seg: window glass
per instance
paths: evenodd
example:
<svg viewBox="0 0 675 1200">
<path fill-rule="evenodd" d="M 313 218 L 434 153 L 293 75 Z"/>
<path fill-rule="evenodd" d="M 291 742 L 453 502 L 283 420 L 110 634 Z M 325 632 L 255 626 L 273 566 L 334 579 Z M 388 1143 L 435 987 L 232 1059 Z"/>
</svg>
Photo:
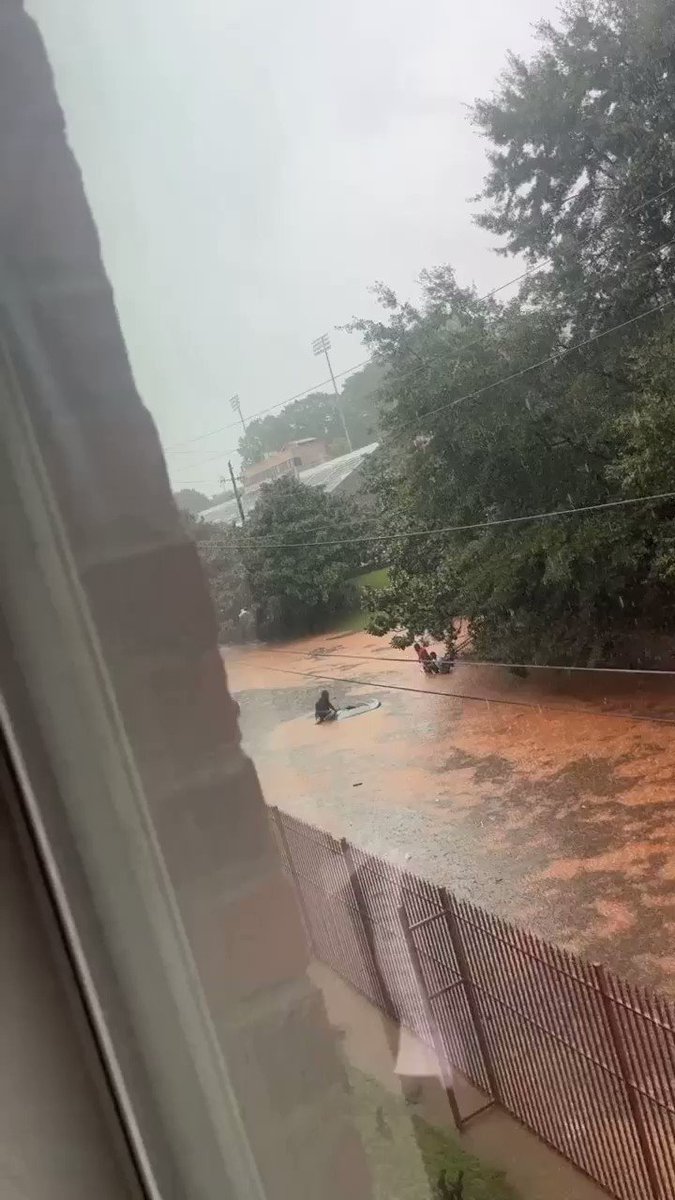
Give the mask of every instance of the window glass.
<svg viewBox="0 0 675 1200">
<path fill-rule="evenodd" d="M 675 1193 L 672 829 L 675 493 L 671 470 L 675 168 L 672 141 L 674 19 L 667 0 L 448 4 L 259 4 L 139 0 L 12 3 L 0 20 L 0 131 L 0 495 L 3 727 L 27 823 L 44 859 L 44 885 L 60 911 L 133 1165 L 154 1197 L 435 1197 L 445 1200 L 610 1193 L 622 1200 Z"/>
</svg>

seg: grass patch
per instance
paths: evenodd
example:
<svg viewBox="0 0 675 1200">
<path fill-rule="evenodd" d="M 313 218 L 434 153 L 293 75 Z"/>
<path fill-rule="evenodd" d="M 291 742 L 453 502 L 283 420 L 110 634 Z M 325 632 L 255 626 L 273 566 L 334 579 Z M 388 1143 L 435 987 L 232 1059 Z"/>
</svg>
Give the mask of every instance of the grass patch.
<svg viewBox="0 0 675 1200">
<path fill-rule="evenodd" d="M 366 626 L 368 615 L 360 606 L 360 594 L 364 587 L 379 589 L 386 587 L 389 582 L 389 568 L 380 568 L 353 577 L 350 581 L 356 586 L 359 602 L 358 607 L 353 611 L 346 613 L 339 618 L 336 624 L 336 629 L 341 632 L 363 631 Z"/>
<path fill-rule="evenodd" d="M 377 589 L 386 587 L 389 582 L 389 568 L 379 568 L 354 577 L 351 582 L 355 583 L 359 591 L 364 587 L 368 587 Z"/>
<path fill-rule="evenodd" d="M 368 615 L 365 611 L 359 608 L 352 612 L 341 616 L 337 621 L 335 627 L 336 631 L 341 632 L 346 632 L 363 631 L 366 626 Z"/>
<path fill-rule="evenodd" d="M 506 1181 L 502 1172 L 484 1165 L 475 1157 L 465 1152 L 449 1131 L 432 1126 L 416 1115 L 403 1100 L 389 1092 L 373 1079 L 352 1068 L 348 1073 L 352 1092 L 352 1115 L 362 1139 L 371 1173 L 374 1200 L 425 1200 L 436 1194 L 436 1184 L 442 1169 L 446 1171 L 448 1183 L 454 1183 L 460 1171 L 464 1172 L 464 1200 L 518 1200 L 517 1195 Z"/>
</svg>

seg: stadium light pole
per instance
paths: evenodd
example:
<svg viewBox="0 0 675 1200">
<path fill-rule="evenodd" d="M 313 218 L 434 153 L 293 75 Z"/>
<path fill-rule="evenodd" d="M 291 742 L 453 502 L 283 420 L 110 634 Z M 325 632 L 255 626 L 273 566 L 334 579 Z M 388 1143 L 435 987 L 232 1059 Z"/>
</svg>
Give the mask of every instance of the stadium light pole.
<svg viewBox="0 0 675 1200">
<path fill-rule="evenodd" d="M 352 452 L 353 448 L 343 411 L 340 404 L 340 396 L 329 356 L 329 351 L 331 347 L 331 343 L 328 334 L 324 334 L 312 342 L 312 348 L 315 356 L 325 355 L 336 398 L 336 407 L 340 418 L 347 443 L 349 452 Z"/>
<path fill-rule="evenodd" d="M 245 434 L 246 432 L 246 424 L 242 414 L 240 398 L 237 393 L 230 398 L 230 404 L 234 412 L 238 414 L 240 420 Z"/>
</svg>

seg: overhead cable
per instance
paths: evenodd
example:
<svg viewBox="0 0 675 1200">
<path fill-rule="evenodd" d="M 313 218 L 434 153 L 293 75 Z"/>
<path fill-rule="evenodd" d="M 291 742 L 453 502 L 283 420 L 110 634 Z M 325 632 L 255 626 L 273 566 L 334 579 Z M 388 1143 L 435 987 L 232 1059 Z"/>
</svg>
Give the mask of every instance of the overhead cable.
<svg viewBox="0 0 675 1200">
<path fill-rule="evenodd" d="M 554 254 L 548 254 L 544 259 L 528 268 L 518 276 L 504 284 L 498 286 L 481 296 L 478 300 L 486 300 L 507 287 L 543 270 L 546 265 L 551 262 Z M 661 199 L 675 190 L 675 182 L 655 195 L 648 198 L 635 207 L 627 211 L 624 215 L 624 219 L 630 218 L 645 208 Z M 588 236 L 581 240 L 578 249 L 582 248 L 599 235 L 597 230 L 590 230 Z M 566 203 L 572 203 L 577 195 L 573 195 Z M 605 252 L 601 249 L 600 253 Z"/>
<path fill-rule="evenodd" d="M 331 384 L 331 377 L 309 387 L 298 393 L 261 410 L 248 419 L 252 422 L 272 411 L 290 404 L 316 391 L 320 388 Z M 185 439 L 165 447 L 165 451 L 172 451 L 183 445 L 195 443 L 235 427 L 241 428 L 240 421 L 237 420 L 191 438 Z M 360 362 L 339 372 L 334 373 L 334 378 L 338 379 L 372 363 L 372 358 L 366 358 Z M 213 459 L 208 459 L 201 462 L 213 461 Z M 224 457 L 220 454 L 214 457 Z"/>
<path fill-rule="evenodd" d="M 414 418 L 404 422 L 404 426 L 413 424 L 417 431 L 430 418 L 447 409 L 451 409 L 466 401 L 474 399 L 496 388 L 510 383 L 536 370 L 552 364 L 572 353 L 580 350 L 610 335 L 666 309 L 675 303 L 675 296 L 664 302 L 569 346 L 563 348 L 546 357 L 463 395 L 421 414 L 415 414 Z M 195 467 L 229 456 L 227 451 L 191 465 Z M 425 362 L 411 372 L 413 374 L 427 367 L 429 363 Z"/>
<path fill-rule="evenodd" d="M 507 384 L 531 372 L 554 363 L 569 354 L 575 352 L 635 323 L 659 312 L 675 304 L 675 296 L 664 302 L 598 333 L 564 348 L 517 371 L 454 399 L 429 411 L 416 415 L 417 425 L 447 409 L 453 408 L 468 400 L 474 399 L 497 387 Z"/>
<path fill-rule="evenodd" d="M 454 658 L 454 666 L 486 668 L 494 667 L 508 669 L 557 671 L 566 672 L 601 673 L 618 676 L 631 675 L 675 677 L 675 670 L 640 668 L 617 668 L 598 666 L 580 666 L 553 664 L 512 662 L 492 660 L 479 660 L 468 657 L 458 657 Z M 400 666 L 413 666 L 419 669 L 420 663 L 417 658 L 404 658 L 381 654 L 377 651 L 371 655 L 351 655 L 322 649 L 298 650 L 286 650 L 276 647 L 270 647 L 266 652 L 272 654 L 280 654 L 298 657 L 311 657 L 313 661 L 324 660 L 347 660 L 376 664 L 381 662 L 394 663 Z"/>
<path fill-rule="evenodd" d="M 587 718 L 591 715 L 609 719 L 624 719 L 642 722 L 649 722 L 667 725 L 675 725 L 675 719 L 643 714 L 636 714 L 624 711 L 609 712 L 589 707 L 585 708 L 557 705 L 540 704 L 534 701 L 507 699 L 498 699 L 466 693 L 441 691 L 427 688 L 417 688 L 405 685 L 327 675 L 322 673 L 299 671 L 288 668 L 275 668 L 266 663 L 265 668 L 269 671 L 325 681 L 413 693 L 426 696 L 430 695 L 481 703 L 489 706 L 493 704 L 539 711 L 549 711 L 559 713 L 580 715 Z"/>
<path fill-rule="evenodd" d="M 516 276 L 493 288 L 478 297 L 476 301 L 478 303 L 490 298 L 505 289 L 542 270 L 551 261 L 552 255 L 548 255 L 541 262 L 534 264 Z M 283 407 L 329 384 L 331 380 L 327 379 L 319 383 L 307 388 L 297 394 L 261 410 L 252 417 L 252 421 L 278 408 Z M 168 452 L 181 446 L 195 443 L 238 426 L 238 420 L 191 438 L 181 440 L 165 448 Z M 643 201 L 624 215 L 627 219 L 675 190 L 675 182 L 659 193 Z M 351 367 L 335 374 L 335 378 L 340 378 L 376 361 L 373 357 L 369 357 Z M 599 234 L 593 229 L 586 238 L 581 241 L 580 248 Z M 645 256 L 665 247 L 658 247 L 639 256 L 635 261 Z M 424 362 L 417 370 L 426 365 Z M 571 197 L 569 203 L 575 198 Z"/>
<path fill-rule="evenodd" d="M 307 541 L 290 543 L 286 542 L 270 542 L 266 537 L 238 539 L 242 545 L 259 545 L 264 548 L 290 548 L 307 550 L 316 547 L 368 543 L 437 536 L 443 534 L 463 532 L 549 519 L 623 507 L 646 503 L 654 503 L 675 498 L 675 492 L 671 491 L 644 496 L 621 499 L 574 507 L 505 518 L 495 518 L 484 521 L 403 532 L 373 535 L 363 535 L 358 537 L 311 542 Z M 205 546 L 215 546 L 219 544 L 216 539 L 197 539 L 197 544 Z M 221 544 L 230 546 L 230 542 Z"/>
</svg>

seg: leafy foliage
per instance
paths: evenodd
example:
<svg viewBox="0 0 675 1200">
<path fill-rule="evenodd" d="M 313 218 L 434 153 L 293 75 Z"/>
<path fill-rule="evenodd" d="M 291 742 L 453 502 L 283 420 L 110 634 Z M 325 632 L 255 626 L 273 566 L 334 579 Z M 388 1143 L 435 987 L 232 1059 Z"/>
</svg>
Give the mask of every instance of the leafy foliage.
<svg viewBox="0 0 675 1200">
<path fill-rule="evenodd" d="M 541 48 L 530 63 L 512 54 L 495 96 L 474 105 L 473 121 L 491 144 L 489 172 L 482 197 L 486 205 L 477 223 L 506 240 L 502 253 L 522 252 L 533 262 L 545 256 L 549 265 L 527 285 L 527 294 L 556 306 L 560 318 L 569 322 L 570 332 L 589 333 L 610 316 L 619 321 L 672 294 L 672 247 L 675 200 L 675 142 L 671 134 L 675 117 L 675 8 L 670 0 L 570 0 L 562 7 L 559 29 L 544 21 L 537 28 Z M 668 189 L 660 204 L 648 201 Z"/>
<path fill-rule="evenodd" d="M 395 633 L 391 643 L 400 649 L 404 649 L 416 639 L 428 633 L 437 641 L 443 641 L 449 649 L 455 644 L 458 631 L 452 620 L 457 592 L 457 582 L 448 563 L 435 573 L 409 574 L 404 567 L 397 569 L 389 586 L 377 589 L 365 589 L 362 602 L 370 617 L 367 628 L 370 633 L 381 636 L 400 625 L 400 632 Z"/>
<path fill-rule="evenodd" d="M 421 303 L 401 302 L 389 287 L 377 285 L 382 318 L 354 321 L 375 364 L 346 384 L 340 403 L 355 405 L 350 427 L 357 446 L 382 433 L 382 447 L 366 466 L 382 532 L 396 536 L 377 546 L 377 561 L 390 565 L 388 585 L 366 597 L 371 631 L 405 644 L 426 630 L 452 644 L 461 621 L 468 621 L 475 650 L 487 658 L 582 664 L 648 662 L 675 625 L 675 504 L 668 500 L 501 526 L 501 520 L 675 490 L 670 458 L 675 429 L 675 155 L 675 7 L 670 0 L 567 0 L 557 25 L 539 24 L 539 48 L 530 62 L 511 56 L 494 96 L 475 104 L 472 120 L 488 141 L 490 165 L 476 221 L 500 239 L 502 253 L 524 255 L 532 267 L 515 298 L 479 297 L 473 288 L 461 288 L 447 265 L 421 273 Z M 346 602 L 344 581 L 358 569 L 358 546 L 314 547 L 319 528 L 325 541 L 359 529 L 355 513 L 315 491 L 309 498 L 292 479 L 267 488 L 246 531 L 265 540 L 242 551 L 263 631 L 292 632 L 318 625 Z M 242 444 L 245 463 L 297 436 L 341 437 L 333 397 L 319 394 L 288 406 L 281 415 L 252 423 Z M 377 387 L 364 388 L 369 371 Z M 304 543 L 286 549 L 271 542 Z M 432 536 L 412 536 L 431 527 Z"/>
<path fill-rule="evenodd" d="M 445 268 L 422 276 L 423 303 L 419 309 L 385 294 L 388 322 L 357 322 L 365 340 L 389 366 L 383 396 L 385 438 L 371 477 L 385 529 L 394 533 L 491 521 L 635 495 L 652 486 L 669 491 L 667 449 L 659 453 L 652 440 L 656 424 L 664 447 L 675 415 L 666 348 L 675 346 L 673 330 L 666 324 L 649 338 L 638 333 L 575 360 L 573 355 L 492 388 L 492 381 L 512 375 L 567 345 L 567 328 L 548 307 L 528 308 L 479 300 L 471 290 L 459 289 L 450 270 Z M 389 545 L 390 586 L 368 600 L 371 633 L 395 632 L 396 644 L 406 644 L 425 630 L 451 643 L 462 618 L 469 621 L 475 649 L 482 655 L 519 661 L 589 662 L 634 659 L 651 637 L 671 627 L 675 613 L 672 551 L 675 535 L 675 506 L 663 504 L 424 537 L 398 537 Z"/>
<path fill-rule="evenodd" d="M 277 414 L 272 414 L 250 421 L 238 445 L 244 467 L 259 461 L 263 455 L 280 449 L 290 441 L 308 437 L 315 437 L 325 439 L 334 455 L 347 452 L 347 445 L 333 393 L 316 392 L 292 402 Z M 354 450 L 377 439 L 377 391 L 382 375 L 381 367 L 370 366 L 346 379 L 338 403 L 343 412 Z"/>
<path fill-rule="evenodd" d="M 184 488 L 174 494 L 174 498 L 179 508 L 186 512 L 195 516 L 202 511 L 209 507 L 212 502 L 206 495 L 192 488 Z"/>
<path fill-rule="evenodd" d="M 322 489 L 307 487 L 291 476 L 262 486 L 256 507 L 247 522 L 242 539 L 243 559 L 249 581 L 259 634 L 264 637 L 307 632 L 320 628 L 335 614 L 349 607 L 354 586 L 348 582 L 360 564 L 358 545 L 339 545 L 321 544 L 358 535 L 360 524 L 357 509 L 352 501 L 324 493 Z"/>
<path fill-rule="evenodd" d="M 239 642 L 245 637 L 245 631 L 238 617 L 242 609 L 248 609 L 251 603 L 251 596 L 242 553 L 242 532 L 237 526 L 205 521 L 183 511 L 183 519 L 188 531 L 194 539 L 207 579 L 218 622 L 220 639 L 225 643 Z"/>
</svg>

